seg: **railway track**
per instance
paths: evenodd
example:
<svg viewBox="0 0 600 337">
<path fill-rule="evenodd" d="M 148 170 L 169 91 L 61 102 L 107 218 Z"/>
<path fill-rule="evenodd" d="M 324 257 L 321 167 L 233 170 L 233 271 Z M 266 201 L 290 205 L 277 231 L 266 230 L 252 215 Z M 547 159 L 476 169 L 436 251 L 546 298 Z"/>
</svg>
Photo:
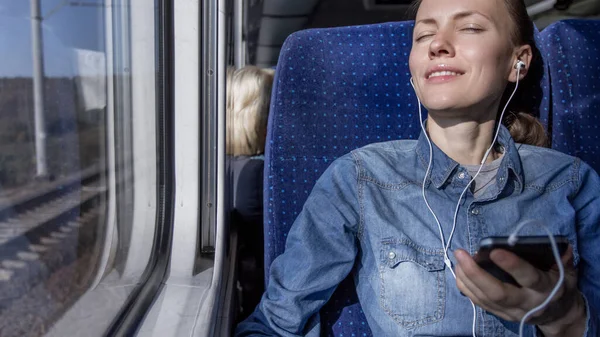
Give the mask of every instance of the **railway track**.
<svg viewBox="0 0 600 337">
<path fill-rule="evenodd" d="M 44 285 L 55 272 L 76 263 L 80 257 L 90 255 L 95 244 L 99 223 L 105 212 L 106 188 L 100 184 L 101 172 L 97 167 L 91 167 L 75 175 L 41 186 L 10 200 L 0 201 L 0 331 L 7 322 L 4 318 L 19 310 L 19 301 L 27 297 L 29 292 Z M 67 283 L 80 283 L 75 280 L 63 280 Z M 93 270 L 93 265 L 88 265 L 86 269 Z"/>
</svg>

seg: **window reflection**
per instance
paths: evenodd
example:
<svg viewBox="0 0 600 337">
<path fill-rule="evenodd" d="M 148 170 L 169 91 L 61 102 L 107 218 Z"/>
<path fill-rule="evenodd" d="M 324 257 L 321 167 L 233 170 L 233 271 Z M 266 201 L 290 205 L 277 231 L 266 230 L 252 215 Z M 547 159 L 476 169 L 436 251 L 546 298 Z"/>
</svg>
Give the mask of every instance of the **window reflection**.
<svg viewBox="0 0 600 337">
<path fill-rule="evenodd" d="M 127 262 L 132 265 L 130 248 L 149 256 L 154 230 L 154 191 L 145 192 L 144 222 L 148 225 L 141 229 L 144 242 L 135 242 L 133 230 L 135 163 L 132 158 L 136 143 L 133 139 L 133 120 L 138 122 L 137 136 L 145 138 L 151 151 L 138 151 L 143 166 L 156 166 L 154 143 L 154 90 L 145 90 L 145 114 L 153 116 L 139 119 L 133 111 L 134 93 L 120 89 L 120 95 L 111 94 L 111 88 L 137 88 L 129 63 L 137 46 L 130 43 L 132 17 L 140 23 L 145 20 L 146 30 L 154 25 L 154 3 L 145 1 L 144 6 L 130 7 L 130 1 L 89 1 L 38 0 L 24 1 L 0 0 L 0 170 L 0 336 L 41 336 L 47 334 L 59 320 L 68 320 L 72 308 L 85 302 L 94 284 L 96 291 L 109 291 L 118 295 L 104 309 L 115 316 L 140 277 L 148 258 L 141 257 L 134 271 L 128 269 L 127 288 L 122 285 Z M 149 29 L 149 39 L 143 46 L 150 51 L 149 63 L 139 62 L 138 73 L 154 89 L 154 31 Z M 147 170 L 147 175 L 138 178 L 152 188 L 154 170 Z M 113 318 L 109 316 L 96 318 L 106 327 Z M 148 15 L 132 15 L 131 8 Z M 37 20 L 40 34 L 34 34 Z M 113 60 L 129 60 L 114 65 Z M 110 32 L 121 38 L 112 39 Z"/>
</svg>

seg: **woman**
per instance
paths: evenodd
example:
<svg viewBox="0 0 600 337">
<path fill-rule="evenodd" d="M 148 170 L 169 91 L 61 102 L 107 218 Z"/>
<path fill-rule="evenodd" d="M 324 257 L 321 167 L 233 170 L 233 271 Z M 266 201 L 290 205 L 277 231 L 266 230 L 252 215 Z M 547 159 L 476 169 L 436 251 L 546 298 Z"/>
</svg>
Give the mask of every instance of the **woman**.
<svg viewBox="0 0 600 337">
<path fill-rule="evenodd" d="M 512 275 L 521 287 L 501 282 L 480 268 L 472 258 L 482 238 L 489 236 L 509 236 L 523 221 L 536 220 L 556 235 L 566 235 L 573 246 L 563 256 L 566 278 L 550 303 L 528 320 L 526 335 L 563 336 L 599 336 L 600 269 L 594 262 L 600 254 L 597 242 L 600 219 L 600 178 L 588 165 L 575 158 L 541 147 L 516 143 L 514 139 L 536 145 L 545 144 L 543 131 L 532 117 L 521 114 L 510 114 L 509 129 L 496 123 L 517 86 L 536 66 L 533 29 L 522 0 L 424 0 L 418 4 L 409 65 L 415 92 L 429 112 L 426 128 L 417 142 L 406 140 L 375 144 L 356 150 L 333 163 L 319 180 L 288 235 L 285 252 L 273 262 L 268 288 L 254 314 L 238 326 L 237 335 L 318 335 L 320 331 L 318 312 L 340 282 L 352 271 L 361 305 L 374 336 L 515 336 L 522 318 L 550 295 L 559 277 L 556 268 L 544 273 L 506 251 L 496 250 L 490 255 L 493 261 Z M 520 236 L 545 235 L 544 227 L 526 226 L 519 232 Z M 473 319 L 471 302 L 476 305 L 476 326 L 472 329 Z"/>
<path fill-rule="evenodd" d="M 229 70 L 227 80 L 227 113 L 228 121 L 227 126 L 228 130 L 227 154 L 231 157 L 229 162 L 233 189 L 233 206 L 232 223 L 236 224 L 239 232 L 240 248 L 239 256 L 241 256 L 239 268 L 240 282 L 242 290 L 240 319 L 246 318 L 257 304 L 264 289 L 263 250 L 263 179 L 265 142 L 272 84 L 274 71 L 270 69 L 263 69 L 253 66 L 248 66 L 237 70 Z"/>
</svg>

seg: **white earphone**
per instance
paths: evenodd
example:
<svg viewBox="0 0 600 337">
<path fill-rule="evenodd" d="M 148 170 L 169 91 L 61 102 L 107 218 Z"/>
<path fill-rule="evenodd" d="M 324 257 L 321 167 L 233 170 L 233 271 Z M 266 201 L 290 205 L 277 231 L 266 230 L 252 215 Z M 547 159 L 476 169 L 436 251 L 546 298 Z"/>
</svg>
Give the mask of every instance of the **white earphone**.
<svg viewBox="0 0 600 337">
<path fill-rule="evenodd" d="M 526 66 L 524 62 L 520 60 L 518 60 L 515 65 L 514 68 L 518 70 L 525 69 Z"/>
</svg>

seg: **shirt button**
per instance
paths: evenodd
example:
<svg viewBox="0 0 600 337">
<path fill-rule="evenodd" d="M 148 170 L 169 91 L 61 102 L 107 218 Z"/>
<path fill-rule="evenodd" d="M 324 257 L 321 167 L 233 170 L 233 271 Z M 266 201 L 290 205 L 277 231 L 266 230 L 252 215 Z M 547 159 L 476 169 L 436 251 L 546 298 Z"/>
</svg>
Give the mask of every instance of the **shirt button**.
<svg viewBox="0 0 600 337">
<path fill-rule="evenodd" d="M 388 258 L 391 260 L 395 258 L 396 256 L 395 252 L 391 251 L 388 253 Z"/>
<path fill-rule="evenodd" d="M 473 208 L 471 211 L 472 214 L 474 215 L 478 215 L 480 212 L 479 208 Z"/>
<path fill-rule="evenodd" d="M 464 174 L 466 173 L 462 172 L 458 175 L 459 179 L 464 179 L 466 175 Z"/>
</svg>

